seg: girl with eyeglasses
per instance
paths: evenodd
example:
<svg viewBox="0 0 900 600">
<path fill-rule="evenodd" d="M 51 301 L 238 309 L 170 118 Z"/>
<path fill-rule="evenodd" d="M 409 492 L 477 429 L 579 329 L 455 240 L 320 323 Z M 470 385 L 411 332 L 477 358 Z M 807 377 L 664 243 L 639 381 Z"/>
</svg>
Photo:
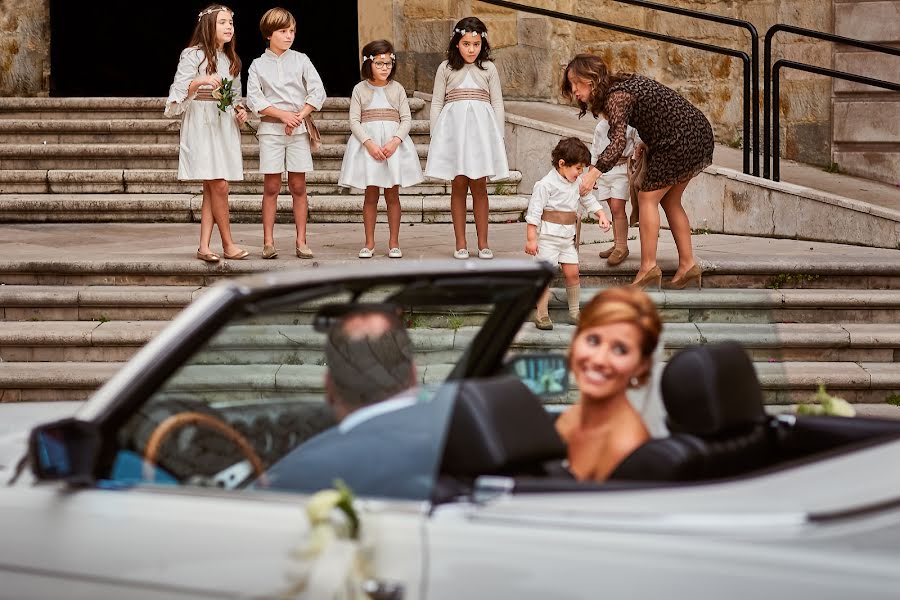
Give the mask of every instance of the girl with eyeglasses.
<svg viewBox="0 0 900 600">
<path fill-rule="evenodd" d="M 406 92 L 403 86 L 393 79 L 396 68 L 396 59 L 393 47 L 388 40 L 375 40 L 365 45 L 362 50 L 361 82 L 354 87 L 350 100 L 349 119 L 352 134 L 348 141 L 339 178 L 339 185 L 365 190 L 363 209 L 365 244 L 358 254 L 360 259 L 373 258 L 375 246 L 374 238 L 380 188 L 384 190 L 389 229 L 388 258 L 403 258 L 399 243 L 401 211 L 399 188 L 417 185 L 424 180 L 417 151 L 409 135 L 412 119 Z"/>
</svg>

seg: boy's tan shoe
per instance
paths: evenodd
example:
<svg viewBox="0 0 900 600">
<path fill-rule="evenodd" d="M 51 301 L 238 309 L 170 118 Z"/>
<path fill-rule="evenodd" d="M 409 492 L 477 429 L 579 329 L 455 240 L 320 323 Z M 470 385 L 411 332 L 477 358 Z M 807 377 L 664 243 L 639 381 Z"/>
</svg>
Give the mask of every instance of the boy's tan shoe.
<svg viewBox="0 0 900 600">
<path fill-rule="evenodd" d="M 628 249 L 614 248 L 612 252 L 607 259 L 607 263 L 611 266 L 616 266 L 620 264 L 628 257 L 630 253 Z"/>
</svg>

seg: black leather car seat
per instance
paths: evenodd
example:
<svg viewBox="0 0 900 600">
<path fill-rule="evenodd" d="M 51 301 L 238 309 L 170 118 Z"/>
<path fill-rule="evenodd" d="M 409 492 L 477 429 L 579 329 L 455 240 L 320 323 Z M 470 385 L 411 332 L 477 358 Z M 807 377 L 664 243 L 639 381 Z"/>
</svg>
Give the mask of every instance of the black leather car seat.
<svg viewBox="0 0 900 600">
<path fill-rule="evenodd" d="M 461 383 L 454 405 L 445 445 L 441 474 L 467 480 L 482 475 L 546 475 L 551 465 L 565 459 L 567 455 L 566 447 L 557 433 L 551 417 L 544 408 L 540 400 L 515 375 L 491 378 L 468 380 Z"/>
<path fill-rule="evenodd" d="M 741 346 L 732 341 L 720 344 L 689 347 L 674 356 L 663 371 L 661 385 L 670 437 L 651 440 L 639 447 L 620 464 L 611 475 L 610 479 L 653 481 L 693 481 L 737 475 L 769 464 L 776 458 L 775 435 L 762 405 L 762 392 L 752 362 Z"/>
</svg>

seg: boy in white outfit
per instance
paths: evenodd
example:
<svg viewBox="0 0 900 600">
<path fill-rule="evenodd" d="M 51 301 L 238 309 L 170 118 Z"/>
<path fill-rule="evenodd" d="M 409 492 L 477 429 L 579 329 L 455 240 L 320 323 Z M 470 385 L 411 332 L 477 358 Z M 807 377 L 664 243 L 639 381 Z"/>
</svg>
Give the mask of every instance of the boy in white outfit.
<svg viewBox="0 0 900 600">
<path fill-rule="evenodd" d="M 622 263 L 629 254 L 627 242 L 628 234 L 628 221 L 625 210 L 626 201 L 629 197 L 629 181 L 627 171 L 627 159 L 633 155 L 637 146 L 641 142 L 637 132 L 632 126 L 626 124 L 626 146 L 620 159 L 614 167 L 597 180 L 595 187 L 598 191 L 598 200 L 608 202 L 612 217 L 614 241 L 613 246 L 599 253 L 600 258 L 607 258 L 607 262 L 611 267 Z M 595 129 L 591 149 L 592 165 L 609 145 L 609 124 L 605 114 L 601 113 Z"/>
<path fill-rule="evenodd" d="M 599 202 L 591 195 L 579 196 L 579 177 L 591 162 L 591 155 L 586 145 L 576 137 L 561 139 L 552 152 L 553 169 L 535 184 L 526 214 L 527 234 L 525 252 L 541 260 L 559 264 L 564 275 L 570 320 L 575 325 L 580 315 L 580 288 L 579 259 L 576 239 L 579 205 L 583 206 L 587 212 L 595 214 L 602 230 L 609 231 L 610 224 Z M 536 307 L 535 326 L 542 330 L 552 330 L 553 324 L 549 317 L 549 288 L 542 295 Z"/>
<path fill-rule="evenodd" d="M 263 258 L 269 259 L 278 257 L 274 239 L 274 226 L 277 207 L 277 198 L 281 188 L 282 173 L 288 172 L 288 188 L 293 198 L 293 211 L 296 228 L 296 253 L 299 258 L 312 258 L 313 254 L 307 244 L 306 231 L 308 208 L 305 174 L 314 170 L 306 121 L 310 113 L 322 109 L 326 96 L 320 76 L 305 54 L 291 50 L 296 31 L 296 21 L 290 12 L 281 8 L 273 8 L 265 13 L 260 22 L 261 33 L 269 43 L 269 48 L 251 64 L 248 74 L 247 102 L 250 109 L 262 117 L 258 132 L 260 155 L 260 172 L 264 174 L 264 190 L 262 204 L 262 217 L 264 232 Z"/>
</svg>

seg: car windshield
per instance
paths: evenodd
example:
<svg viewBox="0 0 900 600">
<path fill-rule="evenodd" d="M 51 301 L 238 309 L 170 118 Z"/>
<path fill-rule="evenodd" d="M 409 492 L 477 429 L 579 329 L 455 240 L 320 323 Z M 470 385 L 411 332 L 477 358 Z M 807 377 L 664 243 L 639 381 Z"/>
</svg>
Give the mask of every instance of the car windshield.
<svg viewBox="0 0 900 600">
<path fill-rule="evenodd" d="M 534 287 L 533 281 L 449 278 L 391 284 L 375 283 L 332 284 L 257 297 L 229 308 L 230 318 L 194 350 L 118 428 L 104 481 L 106 485 L 144 484 L 275 490 L 306 493 L 332 486 L 341 479 L 358 495 L 410 499 L 427 499 L 433 488 L 456 390 L 455 381 L 499 362 L 520 318 L 514 309 Z"/>
</svg>

